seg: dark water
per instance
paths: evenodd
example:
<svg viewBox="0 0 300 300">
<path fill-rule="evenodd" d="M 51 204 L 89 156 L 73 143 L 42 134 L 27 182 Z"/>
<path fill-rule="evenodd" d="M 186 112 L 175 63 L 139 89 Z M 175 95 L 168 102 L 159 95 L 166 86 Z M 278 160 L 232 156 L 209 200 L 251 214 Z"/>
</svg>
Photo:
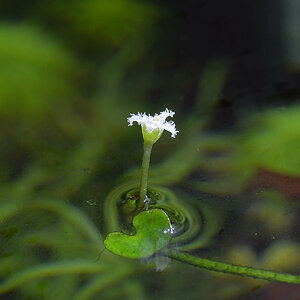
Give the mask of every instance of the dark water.
<svg viewBox="0 0 300 300">
<path fill-rule="evenodd" d="M 300 272 L 299 243 L 300 156 L 299 51 L 300 40 L 297 15 L 300 8 L 297 1 L 254 1 L 247 3 L 236 1 L 137 1 L 131 0 L 103 1 L 90 0 L 86 1 L 13 1 L 1 4 L 0 41 L 0 154 L 0 299 L 222 299 L 298 299 L 300 295 L 299 285 L 277 283 L 202 270 L 159 254 L 144 259 L 130 259 L 118 256 L 105 249 L 103 241 L 110 231 L 133 231 L 127 205 L 122 207 L 127 192 L 138 188 L 142 153 L 142 137 L 139 125 L 128 127 L 126 119 L 131 113 L 146 112 L 152 115 L 168 108 L 176 113 L 173 119 L 179 132 L 174 140 L 166 131 L 153 147 L 149 177 L 150 188 L 167 198 L 155 205 L 181 221 L 168 245 L 197 256 L 234 264 L 296 274 Z"/>
</svg>

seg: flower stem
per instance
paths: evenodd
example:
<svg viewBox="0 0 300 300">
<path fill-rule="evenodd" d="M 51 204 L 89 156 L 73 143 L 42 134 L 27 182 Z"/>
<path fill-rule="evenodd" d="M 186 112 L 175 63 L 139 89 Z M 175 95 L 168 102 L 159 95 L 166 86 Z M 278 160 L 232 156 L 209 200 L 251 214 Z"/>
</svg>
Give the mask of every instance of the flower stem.
<svg viewBox="0 0 300 300">
<path fill-rule="evenodd" d="M 288 283 L 295 284 L 300 284 L 300 276 L 296 275 L 289 274 L 270 271 L 248 267 L 229 264 L 199 257 L 196 257 L 185 252 L 169 249 L 167 249 L 160 252 L 166 256 L 182 262 L 187 263 L 196 267 L 203 268 L 211 271 L 227 273 L 230 274 L 250 277 L 258 279 Z"/>
<path fill-rule="evenodd" d="M 153 143 L 145 142 L 144 143 L 144 150 L 142 162 L 142 168 L 140 186 L 140 191 L 139 198 L 137 204 L 137 208 L 141 208 L 144 204 L 144 201 L 147 193 L 148 177 L 149 168 L 151 152 L 152 150 Z"/>
</svg>

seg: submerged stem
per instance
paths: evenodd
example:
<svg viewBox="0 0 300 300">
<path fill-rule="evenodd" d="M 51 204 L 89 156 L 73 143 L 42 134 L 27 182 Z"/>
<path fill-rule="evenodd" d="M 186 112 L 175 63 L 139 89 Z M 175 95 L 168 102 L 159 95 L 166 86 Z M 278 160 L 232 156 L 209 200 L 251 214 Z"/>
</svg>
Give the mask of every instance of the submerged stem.
<svg viewBox="0 0 300 300">
<path fill-rule="evenodd" d="M 187 263 L 196 267 L 203 268 L 211 271 L 220 272 L 236 275 L 245 276 L 254 278 L 280 282 L 295 284 L 300 284 L 300 276 L 296 275 L 289 274 L 270 271 L 248 267 L 229 264 L 199 257 L 196 257 L 185 252 L 175 250 L 168 249 L 160 252 L 166 256 L 182 262 Z"/>
<path fill-rule="evenodd" d="M 140 186 L 140 192 L 137 204 L 137 207 L 140 208 L 144 205 L 144 201 L 147 193 L 148 177 L 149 167 L 151 154 L 153 143 L 150 143 L 145 141 L 144 144 L 144 150 L 142 162 L 142 168 Z"/>
</svg>

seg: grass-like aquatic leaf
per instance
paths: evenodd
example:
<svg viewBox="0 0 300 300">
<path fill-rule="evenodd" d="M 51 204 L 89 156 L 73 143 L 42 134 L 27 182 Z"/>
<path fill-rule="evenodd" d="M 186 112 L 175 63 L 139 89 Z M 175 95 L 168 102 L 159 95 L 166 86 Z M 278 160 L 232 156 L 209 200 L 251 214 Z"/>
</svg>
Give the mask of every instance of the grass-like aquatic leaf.
<svg viewBox="0 0 300 300">
<path fill-rule="evenodd" d="M 124 268 L 116 268 L 114 271 L 109 273 L 104 276 L 99 276 L 93 280 L 79 291 L 75 297 L 74 300 L 85 300 L 89 299 L 94 295 L 102 290 L 106 287 L 117 282 L 123 278 L 124 278 L 129 275 L 132 271 L 132 269 Z"/>
<path fill-rule="evenodd" d="M 25 203 L 18 201 L 10 202 L 2 206 L 2 209 L 0 213 L 0 223 L 5 221 L 13 217 L 17 214 L 21 212 L 22 210 L 37 209 L 52 211 L 60 215 L 71 222 L 77 229 L 92 240 L 96 245 L 101 246 L 102 244 L 101 234 L 97 231 L 91 220 L 86 217 L 80 210 L 73 206 L 67 204 L 62 201 L 52 200 L 43 200 L 43 199 Z"/>
<path fill-rule="evenodd" d="M 13 275 L 4 281 L 0 285 L 0 294 L 7 292 L 14 289 L 31 280 L 38 279 L 45 277 L 62 275 L 71 274 L 82 274 L 97 273 L 103 271 L 104 269 L 103 265 L 98 263 L 94 263 L 90 261 L 86 260 L 75 260 L 73 261 L 68 261 L 56 263 L 51 263 L 39 265 L 26 270 L 21 271 Z"/>
<path fill-rule="evenodd" d="M 31 207 L 36 208 L 53 211 L 61 215 L 66 219 L 70 221 L 80 231 L 90 238 L 96 245 L 101 246 L 102 244 L 101 236 L 89 219 L 78 209 L 75 207 L 67 204 L 61 201 L 49 200 L 42 200 L 40 201 L 36 201 L 30 205 Z"/>
</svg>

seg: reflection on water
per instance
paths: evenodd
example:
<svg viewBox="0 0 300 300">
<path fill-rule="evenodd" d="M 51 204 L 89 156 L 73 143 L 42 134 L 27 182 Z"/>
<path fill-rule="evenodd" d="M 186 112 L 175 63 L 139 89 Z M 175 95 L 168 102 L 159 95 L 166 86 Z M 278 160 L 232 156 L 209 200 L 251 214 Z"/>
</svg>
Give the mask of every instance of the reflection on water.
<svg viewBox="0 0 300 300">
<path fill-rule="evenodd" d="M 192 1 L 183 4 L 163 2 L 159 6 L 146 1 L 118 0 L 114 4 L 90 0 L 83 2 L 28 3 L 27 9 L 18 10 L 3 4 L 3 19 L 0 24 L 0 137 L 1 141 L 0 200 L 0 292 L 3 299 L 253 299 L 298 299 L 299 285 L 289 285 L 201 270 L 157 254 L 141 260 L 123 258 L 106 250 L 103 241 L 108 233 L 114 231 L 132 232 L 131 217 L 120 220 L 119 208 L 125 210 L 127 215 L 132 214 L 130 204 L 139 180 L 142 143 L 140 128 L 127 129 L 126 116 L 135 111 L 159 111 L 166 107 L 176 111 L 175 121 L 179 131 L 176 141 L 163 137 L 154 145 L 150 171 L 150 187 L 157 192 L 155 206 L 162 208 L 177 222 L 170 245 L 189 251 L 196 256 L 247 266 L 296 274 L 300 271 L 299 245 L 300 149 L 300 110 L 297 87 L 297 65 L 292 71 L 283 64 L 285 84 L 274 82 L 271 93 L 253 83 L 258 75 L 251 72 L 251 63 L 264 45 L 257 46 L 258 39 L 253 40 L 253 49 L 236 58 L 234 35 L 223 30 L 228 46 L 211 52 L 214 34 L 222 41 L 213 14 L 211 26 L 203 21 L 201 32 L 208 32 L 202 37 L 208 44 L 197 55 L 191 49 L 189 34 L 183 34 L 185 28 L 197 29 L 198 18 L 193 15 Z M 260 68 L 266 68 L 264 76 L 272 73 L 271 59 Z M 233 30 L 229 16 L 224 28 Z M 256 35 L 257 26 L 246 29 Z M 236 78 L 245 76 L 249 82 L 244 83 Z M 203 3 L 203 12 L 213 10 Z M 185 49 L 192 57 L 179 54 Z M 254 7 L 254 11 L 263 12 L 263 7 Z M 180 37 L 174 38 L 180 24 Z M 251 91 L 245 97 L 242 91 Z M 242 68 L 236 65 L 242 60 Z M 257 92 L 261 101 L 254 97 Z M 235 101 L 240 96 L 242 103 Z"/>
</svg>

